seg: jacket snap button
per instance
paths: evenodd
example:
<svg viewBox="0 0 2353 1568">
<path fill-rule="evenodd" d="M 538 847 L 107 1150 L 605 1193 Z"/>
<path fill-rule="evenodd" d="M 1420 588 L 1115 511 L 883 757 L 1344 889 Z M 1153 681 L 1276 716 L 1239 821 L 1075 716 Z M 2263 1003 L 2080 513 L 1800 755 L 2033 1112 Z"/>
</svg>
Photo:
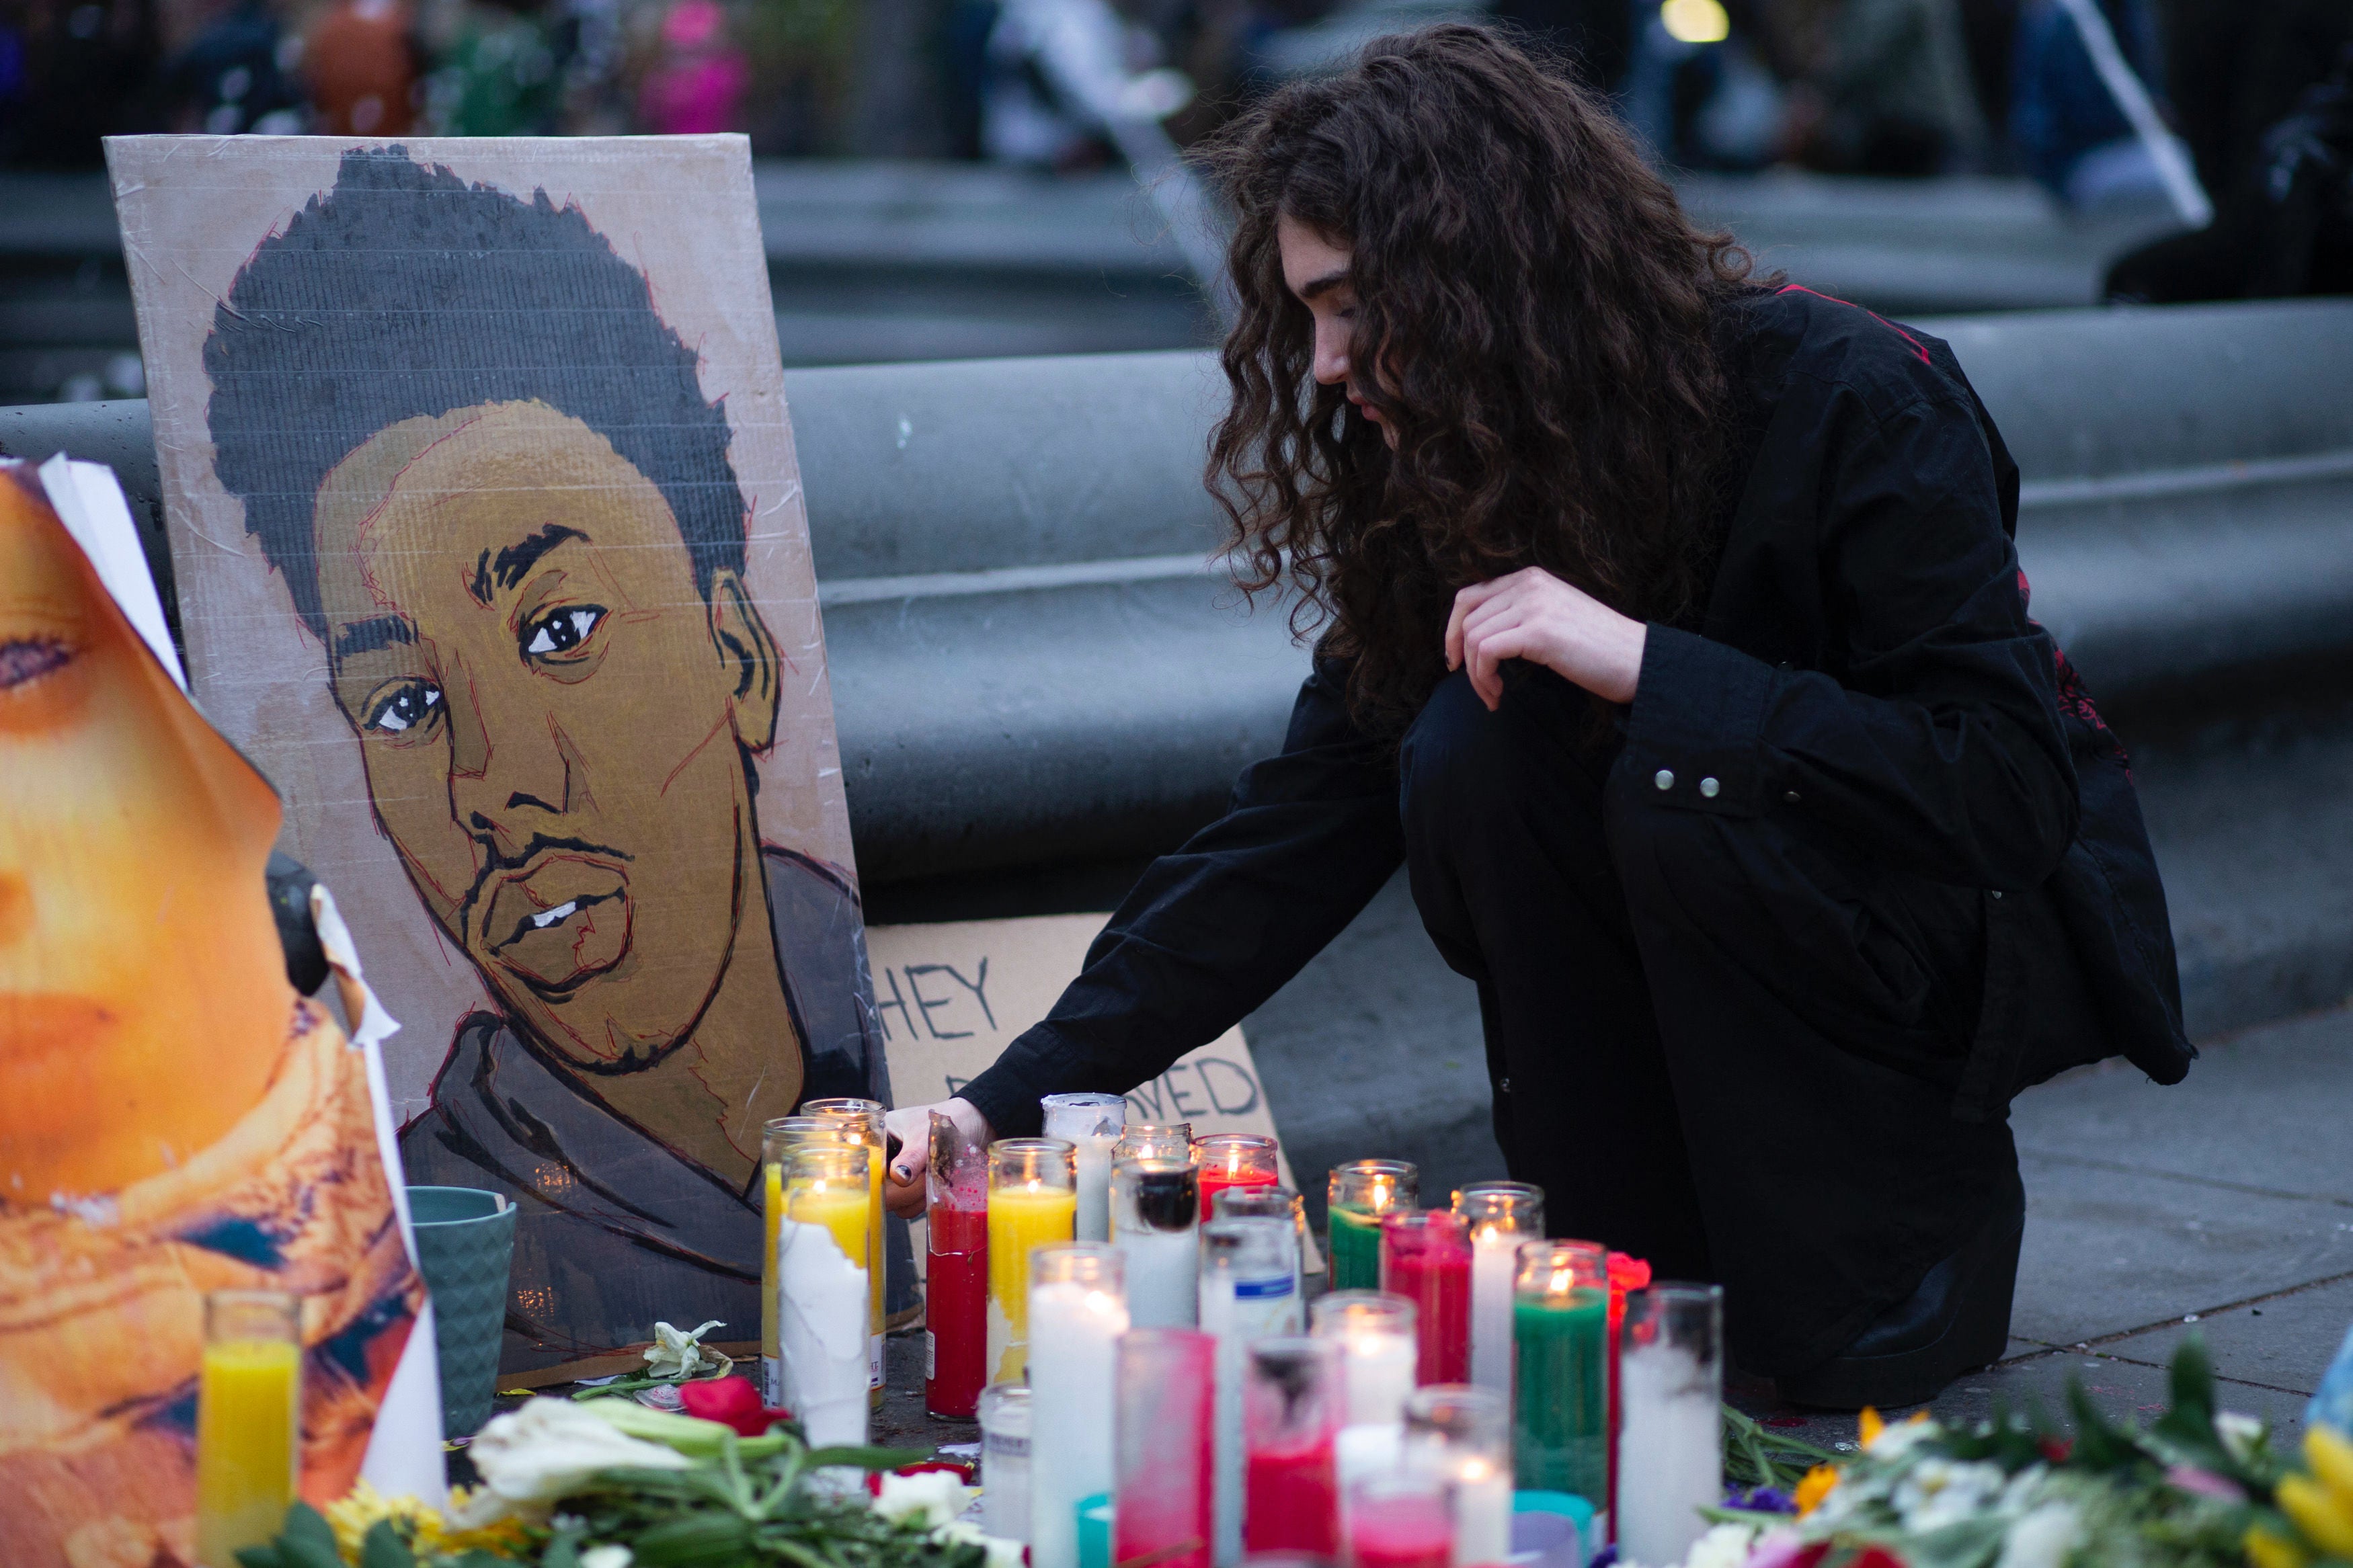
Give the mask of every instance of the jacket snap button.
<svg viewBox="0 0 2353 1568">
<path fill-rule="evenodd" d="M 1793 790 L 1786 792 L 1783 798 L 1786 804 L 1796 805 L 1799 803 L 1800 797 L 1799 793 Z"/>
<path fill-rule="evenodd" d="M 1719 794 L 1720 788 L 1719 781 L 1713 777 L 1703 777 L 1699 786 L 1700 793 L 1705 797 L 1714 798 Z"/>
<path fill-rule="evenodd" d="M 1997 900 L 2002 899 L 2003 895 L 2002 891 L 1998 889 L 1990 890 L 1990 897 Z"/>
<path fill-rule="evenodd" d="M 1672 771 L 1662 768 L 1654 774 L 1654 784 L 1660 791 L 1668 791 L 1673 786 L 1674 776 Z"/>
</svg>

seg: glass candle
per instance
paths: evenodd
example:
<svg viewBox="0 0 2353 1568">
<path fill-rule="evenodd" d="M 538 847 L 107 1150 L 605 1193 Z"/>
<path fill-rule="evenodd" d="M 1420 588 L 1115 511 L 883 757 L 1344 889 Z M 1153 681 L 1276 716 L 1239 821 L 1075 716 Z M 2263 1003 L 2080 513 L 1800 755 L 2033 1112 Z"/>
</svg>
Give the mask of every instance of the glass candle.
<svg viewBox="0 0 2353 1568">
<path fill-rule="evenodd" d="M 1074 1224 L 1076 1240 L 1109 1240 L 1109 1185 L 1113 1150 L 1119 1141 L 1127 1105 L 1123 1095 L 1075 1093 L 1042 1096 L 1043 1136 L 1072 1143 L 1077 1198 Z"/>
<path fill-rule="evenodd" d="M 877 1100 L 838 1097 L 805 1100 L 798 1114 L 832 1121 L 856 1135 L 870 1151 L 870 1226 L 871 1230 L 870 1283 L 869 1371 L 870 1402 L 879 1407 L 883 1385 L 883 1349 L 887 1325 L 884 1177 L 888 1163 L 885 1109 Z"/>
<path fill-rule="evenodd" d="M 1297 1277 L 1295 1233 L 1288 1223 L 1267 1216 L 1210 1221 L 1201 1227 L 1199 1328 L 1219 1339 L 1217 1407 L 1217 1558 L 1220 1563 L 1232 1563 L 1241 1552 L 1241 1507 L 1244 1468 L 1242 1393 L 1245 1346 L 1256 1339 L 1299 1333 L 1303 1323 Z"/>
<path fill-rule="evenodd" d="M 1415 1385 L 1418 1348 L 1415 1303 L 1406 1298 L 1366 1290 L 1333 1291 L 1318 1299 L 1311 1309 L 1313 1333 L 1339 1342 L 1345 1356 L 1345 1423 L 1350 1425 L 1394 1426 L 1402 1421 L 1405 1402 Z"/>
<path fill-rule="evenodd" d="M 1032 1568 L 1079 1568 L 1077 1507 L 1089 1497 L 1109 1491 L 1114 1481 L 1114 1418 L 1117 1403 L 1116 1343 L 1129 1328 L 1120 1254 L 1105 1243 L 1065 1242 L 1039 1247 L 1029 1257 L 1029 1322 L 1033 1350 L 1026 1368 L 1033 1396 L 1030 1556 Z"/>
<path fill-rule="evenodd" d="M 1628 1295 L 1632 1291 L 1649 1287 L 1652 1280 L 1650 1263 L 1619 1251 L 1607 1253 L 1609 1303 L 1608 1364 L 1609 1377 L 1609 1496 L 1597 1539 L 1614 1542 L 1616 1512 L 1620 1471 L 1620 1439 L 1622 1425 L 1620 1341 Z"/>
<path fill-rule="evenodd" d="M 1190 1160 L 1192 1152 L 1192 1136 L 1190 1122 L 1163 1124 L 1129 1122 L 1124 1125 L 1113 1151 L 1113 1161 L 1139 1158 Z"/>
<path fill-rule="evenodd" d="M 1124 1258 L 1130 1321 L 1138 1328 L 1190 1328 L 1198 1321 L 1198 1178 L 1188 1153 L 1175 1158 L 1122 1159 L 1114 1164 L 1112 1181 L 1112 1240 Z"/>
<path fill-rule="evenodd" d="M 1279 1183 L 1278 1147 L 1275 1139 L 1254 1134 L 1219 1133 L 1195 1139 L 1192 1148 L 1199 1169 L 1202 1203 L 1213 1211 L 1216 1194 L 1226 1187 L 1271 1186 Z"/>
<path fill-rule="evenodd" d="M 259 1290 L 215 1290 L 204 1297 L 205 1338 L 198 1382 L 196 1420 L 196 1555 L 201 1563 L 236 1563 L 238 1550 L 266 1545 L 279 1534 L 299 1479 L 301 1363 L 299 1300 L 290 1293 Z"/>
<path fill-rule="evenodd" d="M 1609 1296 L 1604 1250 L 1597 1242 L 1530 1240 L 1519 1243 L 1513 1319 L 1515 1358 L 1513 1450 L 1518 1488 L 1576 1494 L 1599 1508 L 1606 1505 L 1608 1486 Z"/>
<path fill-rule="evenodd" d="M 987 1253 L 990 1289 L 987 1331 L 987 1361 L 991 1382 L 1018 1382 L 1024 1376 L 1030 1253 L 1037 1247 L 1072 1240 L 1075 1216 L 1074 1151 L 1066 1142 L 1040 1139 L 1014 1139 L 997 1142 L 988 1150 Z"/>
<path fill-rule="evenodd" d="M 1528 1184 L 1500 1181 L 1472 1184 L 1454 1194 L 1453 1210 L 1468 1227 L 1473 1248 L 1470 1340 L 1470 1383 L 1490 1389 L 1509 1402 L 1513 1388 L 1514 1297 L 1518 1246 L 1522 1241 L 1544 1237 L 1542 1189 Z"/>
<path fill-rule="evenodd" d="M 1335 1290 L 1375 1290 L 1379 1285 L 1379 1228 L 1381 1216 L 1393 1208 L 1413 1209 L 1419 1205 L 1419 1171 L 1411 1163 L 1389 1160 L 1361 1160 L 1333 1167 L 1328 1179 L 1328 1239 L 1332 1266 L 1332 1288 Z"/>
<path fill-rule="evenodd" d="M 783 1172 L 788 1150 L 805 1142 L 838 1142 L 839 1134 L 836 1124 L 822 1118 L 795 1116 L 767 1120 L 763 1126 L 762 1177 L 763 1255 L 760 1383 L 764 1402 L 772 1407 L 784 1405 L 777 1309 L 777 1234 L 783 1219 Z"/>
<path fill-rule="evenodd" d="M 1346 1493 L 1347 1561 L 1351 1568 L 1451 1568 L 1453 1553 L 1454 1520 L 1446 1486 L 1437 1479 L 1399 1468 L 1356 1482 Z"/>
<path fill-rule="evenodd" d="M 1722 1497 L 1721 1407 L 1722 1394 L 1721 1324 L 1722 1289 L 1716 1285 L 1663 1283 L 1629 1294 L 1621 1340 L 1622 1427 L 1620 1450 L 1623 1483 L 1615 1526 L 1622 1557 L 1645 1563 L 1679 1563 L 1709 1525 L 1699 1510 L 1718 1506 Z"/>
<path fill-rule="evenodd" d="M 1454 1524 L 1453 1568 L 1504 1563 L 1509 1557 L 1514 1484 L 1509 1436 L 1509 1411 L 1506 1398 L 1493 1391 L 1466 1384 L 1424 1386 L 1407 1402 L 1404 1462 L 1409 1468 L 1443 1479 L 1451 1493 Z"/>
<path fill-rule="evenodd" d="M 1211 1336 L 1186 1328 L 1134 1328 L 1121 1339 L 1117 1352 L 1116 1502 L 1111 1561 L 1123 1563 L 1148 1558 L 1162 1568 L 1208 1568 L 1214 1522 L 1214 1399 L 1216 1342 Z"/>
<path fill-rule="evenodd" d="M 1294 1280 L 1296 1288 L 1304 1266 L 1306 1247 L 1311 1245 L 1303 1220 L 1303 1205 L 1300 1194 L 1286 1186 L 1275 1185 L 1229 1186 L 1218 1190 L 1208 1204 L 1204 1218 L 1250 1217 L 1273 1217 L 1292 1226 L 1295 1238 L 1292 1250 L 1295 1267 Z"/>
<path fill-rule="evenodd" d="M 931 1116 L 930 1159 L 927 1178 L 927 1221 L 925 1408 L 934 1417 L 968 1419 L 974 1415 L 987 1375 L 987 1184 L 986 1150 L 965 1139 L 950 1118 L 935 1112 Z"/>
<path fill-rule="evenodd" d="M 1418 1313 L 1417 1382 L 1425 1384 L 1465 1382 L 1468 1374 L 1468 1340 L 1472 1252 L 1464 1222 L 1449 1211 L 1392 1211 L 1383 1216 L 1381 1284 L 1384 1292 L 1403 1296 L 1416 1302 Z"/>
<path fill-rule="evenodd" d="M 1291 1552 L 1333 1558 L 1341 1547 L 1336 1447 L 1345 1410 L 1344 1350 L 1335 1340 L 1285 1336 L 1257 1341 L 1247 1347 L 1244 1394 L 1245 1476 L 1243 1492 L 1243 1545 L 1250 1553 Z"/>
<path fill-rule="evenodd" d="M 871 1217 L 874 1202 L 870 1175 L 874 1152 L 861 1142 L 807 1142 L 789 1149 L 783 1166 L 783 1219 L 778 1228 L 778 1316 L 784 1402 L 799 1416 L 812 1446 L 861 1445 L 866 1441 L 870 1388 L 868 1338 L 870 1280 L 877 1271 Z"/>
<path fill-rule="evenodd" d="M 981 1472 L 983 1527 L 988 1535 L 1027 1544 L 1030 1524 L 1031 1392 L 1028 1384 L 998 1383 L 985 1387 L 977 1404 L 981 1431 Z"/>
</svg>

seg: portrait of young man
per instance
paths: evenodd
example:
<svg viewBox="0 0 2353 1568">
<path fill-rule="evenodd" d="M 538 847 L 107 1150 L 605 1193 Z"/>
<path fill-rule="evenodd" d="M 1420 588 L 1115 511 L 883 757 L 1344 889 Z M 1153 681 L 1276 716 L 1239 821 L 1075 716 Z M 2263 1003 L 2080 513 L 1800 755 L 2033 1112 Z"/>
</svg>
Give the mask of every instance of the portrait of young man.
<svg viewBox="0 0 2353 1568">
<path fill-rule="evenodd" d="M 715 1342 L 756 1333 L 761 1125 L 815 1096 L 888 1096 L 844 830 L 797 842 L 763 831 L 765 816 L 822 782 L 762 773 L 793 723 L 829 725 L 813 619 L 783 645 L 746 571 L 751 496 L 731 462 L 731 407 L 704 390 L 702 353 L 664 319 L 663 284 L 621 255 L 575 201 L 459 175 L 425 151 L 352 146 L 332 180 L 253 246 L 223 289 L 200 348 L 213 472 L 323 668 L 338 728 L 359 752 L 365 802 L 289 801 L 348 835 L 380 832 L 443 952 L 478 976 L 479 994 L 448 1036 L 406 1044 L 437 1060 L 400 1136 L 408 1182 L 497 1189 L 522 1201 L 505 1366 L 549 1365 L 649 1338 L 653 1321 L 723 1321 Z M 397 983 L 384 987 L 395 1016 L 409 1016 Z"/>
</svg>

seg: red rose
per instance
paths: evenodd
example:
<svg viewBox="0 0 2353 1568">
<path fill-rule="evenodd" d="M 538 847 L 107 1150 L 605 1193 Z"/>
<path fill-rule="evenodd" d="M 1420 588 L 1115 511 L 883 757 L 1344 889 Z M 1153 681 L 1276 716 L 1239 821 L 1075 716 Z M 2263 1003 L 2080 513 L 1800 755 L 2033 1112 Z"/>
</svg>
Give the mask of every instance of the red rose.
<svg viewBox="0 0 2353 1568">
<path fill-rule="evenodd" d="M 686 1415 L 723 1424 L 747 1438 L 764 1436 L 773 1423 L 790 1418 L 786 1410 L 764 1407 L 759 1394 L 748 1380 L 738 1375 L 723 1378 L 691 1382 L 681 1384 L 681 1398 Z"/>
</svg>

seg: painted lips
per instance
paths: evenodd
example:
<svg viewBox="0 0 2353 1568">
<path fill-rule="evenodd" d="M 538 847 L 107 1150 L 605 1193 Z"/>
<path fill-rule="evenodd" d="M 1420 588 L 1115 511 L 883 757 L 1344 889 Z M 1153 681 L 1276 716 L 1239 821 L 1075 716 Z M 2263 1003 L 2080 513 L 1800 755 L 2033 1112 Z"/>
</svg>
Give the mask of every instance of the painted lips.
<svg viewBox="0 0 2353 1568">
<path fill-rule="evenodd" d="M 630 908 L 626 875 L 619 868 L 598 858 L 559 851 L 536 859 L 524 873 L 500 883 L 489 900 L 479 929 L 492 959 L 538 990 L 561 990 L 613 966 L 628 951 Z"/>
</svg>

